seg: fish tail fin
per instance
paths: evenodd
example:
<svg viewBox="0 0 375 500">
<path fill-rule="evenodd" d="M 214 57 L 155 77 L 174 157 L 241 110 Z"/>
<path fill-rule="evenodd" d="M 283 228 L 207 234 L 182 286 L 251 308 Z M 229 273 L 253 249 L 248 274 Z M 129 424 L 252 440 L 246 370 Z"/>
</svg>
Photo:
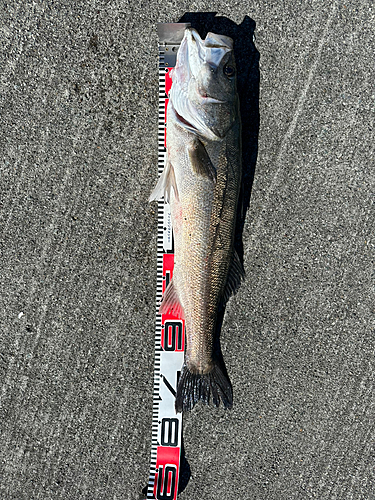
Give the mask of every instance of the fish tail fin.
<svg viewBox="0 0 375 500">
<path fill-rule="evenodd" d="M 199 400 L 203 401 L 205 404 L 209 404 L 211 395 L 213 403 L 217 408 L 221 400 L 225 408 L 232 408 L 233 400 L 231 383 L 218 364 L 215 364 L 211 372 L 205 374 L 193 373 L 184 362 L 177 389 L 175 405 L 176 412 L 188 411 L 192 409 Z"/>
</svg>

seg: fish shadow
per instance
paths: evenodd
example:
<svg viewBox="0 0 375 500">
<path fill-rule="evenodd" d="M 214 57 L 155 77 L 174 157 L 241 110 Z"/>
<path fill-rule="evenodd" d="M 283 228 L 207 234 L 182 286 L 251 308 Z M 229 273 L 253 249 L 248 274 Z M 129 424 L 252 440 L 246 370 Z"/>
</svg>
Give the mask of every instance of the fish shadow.
<svg viewBox="0 0 375 500">
<path fill-rule="evenodd" d="M 216 12 L 196 13 L 187 12 L 179 19 L 179 23 L 191 23 L 191 27 L 197 30 L 203 40 L 209 32 L 231 37 L 234 42 L 234 51 L 237 73 L 237 89 L 239 97 L 242 128 L 242 180 L 237 213 L 234 245 L 242 264 L 244 253 L 242 237 L 247 211 L 249 207 L 258 151 L 259 120 L 259 84 L 260 80 L 259 69 L 259 53 L 253 41 L 256 22 L 246 15 L 240 26 L 226 17 L 216 17 Z M 225 305 L 218 312 L 216 332 L 213 349 L 215 359 L 224 373 L 229 379 L 222 353 L 220 343 L 220 334 L 225 312 Z M 184 450 L 182 447 L 181 454 L 179 493 L 183 491 L 188 483 L 190 476 L 190 467 L 185 456 Z"/>
</svg>

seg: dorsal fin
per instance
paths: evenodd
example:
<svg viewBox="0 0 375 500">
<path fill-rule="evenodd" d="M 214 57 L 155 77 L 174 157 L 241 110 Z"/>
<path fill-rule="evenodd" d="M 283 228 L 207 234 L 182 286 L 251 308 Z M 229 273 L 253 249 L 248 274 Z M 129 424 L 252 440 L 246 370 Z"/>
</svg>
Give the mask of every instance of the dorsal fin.
<svg viewBox="0 0 375 500">
<path fill-rule="evenodd" d="M 228 274 L 226 286 L 224 290 L 223 299 L 224 305 L 228 300 L 232 294 L 235 294 L 239 287 L 242 279 L 245 277 L 245 272 L 238 256 L 237 252 L 234 249 L 233 252 L 232 259 Z"/>
</svg>

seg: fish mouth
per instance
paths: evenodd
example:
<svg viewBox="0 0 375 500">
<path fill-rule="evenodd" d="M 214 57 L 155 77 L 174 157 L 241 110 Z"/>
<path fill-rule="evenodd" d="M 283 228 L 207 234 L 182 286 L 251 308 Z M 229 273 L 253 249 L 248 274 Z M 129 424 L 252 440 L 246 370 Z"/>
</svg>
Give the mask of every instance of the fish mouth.
<svg viewBox="0 0 375 500">
<path fill-rule="evenodd" d="M 203 98 L 203 101 L 205 104 L 212 103 L 222 104 L 226 102 L 215 98 L 203 91 L 198 91 L 200 97 Z"/>
<path fill-rule="evenodd" d="M 192 40 L 202 46 L 209 48 L 219 48 L 229 50 L 233 50 L 233 39 L 227 36 L 215 34 L 211 32 L 207 33 L 206 38 L 202 39 L 196 29 L 192 28 L 187 28 L 186 33 L 190 35 Z"/>
</svg>

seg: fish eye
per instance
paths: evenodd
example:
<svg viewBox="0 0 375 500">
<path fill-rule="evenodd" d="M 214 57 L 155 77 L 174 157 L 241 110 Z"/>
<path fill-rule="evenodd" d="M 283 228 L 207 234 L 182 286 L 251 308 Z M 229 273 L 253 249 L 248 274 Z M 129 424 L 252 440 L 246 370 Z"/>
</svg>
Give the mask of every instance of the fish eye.
<svg viewBox="0 0 375 500">
<path fill-rule="evenodd" d="M 233 66 L 229 65 L 225 65 L 223 69 L 224 74 L 229 77 L 233 77 L 235 73 L 235 68 Z"/>
</svg>

